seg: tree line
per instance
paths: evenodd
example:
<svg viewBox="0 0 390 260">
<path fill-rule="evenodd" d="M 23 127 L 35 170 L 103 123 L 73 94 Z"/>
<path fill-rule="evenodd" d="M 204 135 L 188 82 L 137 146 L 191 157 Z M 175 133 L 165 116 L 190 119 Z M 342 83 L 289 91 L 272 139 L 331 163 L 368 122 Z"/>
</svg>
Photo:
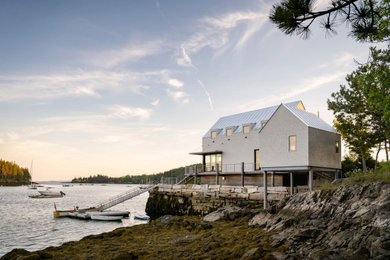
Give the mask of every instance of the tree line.
<svg viewBox="0 0 390 260">
<path fill-rule="evenodd" d="M 180 180 L 184 178 L 185 171 L 185 167 L 180 167 L 173 169 L 155 174 L 148 175 L 144 174 L 140 175 L 128 175 L 120 177 L 111 177 L 104 175 L 99 174 L 86 177 L 73 178 L 72 183 L 102 183 L 125 184 L 149 184 L 162 183 L 160 182 L 173 184 Z"/>
<path fill-rule="evenodd" d="M 0 180 L 2 183 L 13 182 L 28 182 L 31 180 L 31 176 L 29 171 L 27 168 L 23 168 L 18 165 L 14 162 L 11 162 L 0 159 Z"/>
</svg>

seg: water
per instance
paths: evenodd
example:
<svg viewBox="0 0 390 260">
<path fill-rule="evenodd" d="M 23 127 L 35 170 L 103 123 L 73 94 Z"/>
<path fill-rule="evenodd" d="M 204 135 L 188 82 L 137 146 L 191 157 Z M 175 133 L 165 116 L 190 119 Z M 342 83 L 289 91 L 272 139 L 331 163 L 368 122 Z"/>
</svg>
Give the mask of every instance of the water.
<svg viewBox="0 0 390 260">
<path fill-rule="evenodd" d="M 67 195 L 62 198 L 38 199 L 34 199 L 27 197 L 30 195 L 37 195 L 38 191 L 29 189 L 25 186 L 13 187 L 0 187 L 0 257 L 15 248 L 22 248 L 31 251 L 39 250 L 51 246 L 59 246 L 65 242 L 79 240 L 85 236 L 98 233 L 108 232 L 120 227 L 129 226 L 146 223 L 145 221 L 134 220 L 132 214 L 120 222 L 110 222 L 72 219 L 68 218 L 53 218 L 54 204 L 55 202 L 58 210 L 65 209 L 73 209 L 75 205 L 81 208 L 85 208 L 96 205 L 100 202 L 133 188 L 134 186 L 115 184 L 102 185 L 98 184 L 92 185 L 75 185 L 72 187 L 64 187 L 59 183 L 45 184 L 56 190 L 61 190 Z M 145 207 L 149 193 L 147 192 L 120 204 L 109 210 L 124 210 L 136 213 L 145 214 Z"/>
</svg>

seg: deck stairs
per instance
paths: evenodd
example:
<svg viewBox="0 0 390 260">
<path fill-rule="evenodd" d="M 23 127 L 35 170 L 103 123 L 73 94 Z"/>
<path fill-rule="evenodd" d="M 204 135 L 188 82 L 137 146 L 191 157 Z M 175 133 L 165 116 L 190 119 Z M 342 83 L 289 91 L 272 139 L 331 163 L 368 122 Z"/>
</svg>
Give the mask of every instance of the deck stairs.
<svg viewBox="0 0 390 260">
<path fill-rule="evenodd" d="M 144 193 L 156 187 L 158 185 L 150 185 L 145 187 L 139 188 L 141 187 L 136 187 L 130 190 L 120 194 L 107 200 L 107 201 L 101 203 L 96 207 L 101 211 L 102 211 L 112 207 L 121 203 L 127 200 L 131 199 Z"/>
<path fill-rule="evenodd" d="M 193 175 L 188 175 L 186 176 L 178 182 L 176 183 L 177 185 L 184 184 L 185 184 L 192 180 L 194 177 Z"/>
</svg>

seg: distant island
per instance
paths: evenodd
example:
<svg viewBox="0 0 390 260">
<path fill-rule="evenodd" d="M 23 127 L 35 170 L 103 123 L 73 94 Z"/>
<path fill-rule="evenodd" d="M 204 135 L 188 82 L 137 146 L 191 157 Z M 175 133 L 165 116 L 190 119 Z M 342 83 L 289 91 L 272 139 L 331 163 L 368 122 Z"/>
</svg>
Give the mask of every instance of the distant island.
<svg viewBox="0 0 390 260">
<path fill-rule="evenodd" d="M 148 175 L 144 174 L 140 175 L 128 175 L 120 177 L 111 177 L 104 175 L 100 175 L 100 174 L 87 177 L 83 177 L 75 178 L 70 182 L 75 183 L 102 183 L 125 184 L 142 184 L 165 183 L 174 184 L 184 178 L 185 167 L 181 167 L 173 169 L 160 173 Z"/>
<path fill-rule="evenodd" d="M 23 168 L 18 165 L 14 162 L 4 161 L 6 160 L 0 160 L 0 186 L 7 186 L 28 185 L 31 180 L 31 176 L 29 171 L 27 168 Z"/>
</svg>

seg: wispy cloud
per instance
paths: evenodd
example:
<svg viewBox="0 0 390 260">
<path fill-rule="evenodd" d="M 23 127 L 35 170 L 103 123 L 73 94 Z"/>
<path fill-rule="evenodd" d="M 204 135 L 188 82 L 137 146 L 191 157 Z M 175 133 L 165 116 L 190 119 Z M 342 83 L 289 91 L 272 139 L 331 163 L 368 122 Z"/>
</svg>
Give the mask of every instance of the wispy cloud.
<svg viewBox="0 0 390 260">
<path fill-rule="evenodd" d="M 341 81 L 344 77 L 346 73 L 345 71 L 340 71 L 342 72 L 327 74 L 329 75 L 316 76 L 309 78 L 305 79 L 300 85 L 290 87 L 288 90 L 283 90 L 283 92 L 277 95 L 272 95 L 266 96 L 257 100 L 249 102 L 238 107 L 241 111 L 245 111 L 257 109 L 259 108 L 259 103 L 261 106 L 265 106 L 278 104 L 287 100 L 294 97 L 298 97 L 298 95 L 308 92 L 321 87 L 329 83 Z"/>
<path fill-rule="evenodd" d="M 230 43 L 230 31 L 242 24 L 248 24 L 238 41 L 235 48 L 237 50 L 241 49 L 247 42 L 263 25 L 268 18 L 268 14 L 263 10 L 269 10 L 261 7 L 258 12 L 248 11 L 236 12 L 228 13 L 224 15 L 216 17 L 205 17 L 200 20 L 199 30 L 194 34 L 180 46 L 180 53 L 176 60 L 178 65 L 190 67 L 193 67 L 191 55 L 196 53 L 202 49 L 208 47 L 221 52 L 221 48 L 222 48 Z"/>
<path fill-rule="evenodd" d="M 189 102 L 188 95 L 188 94 L 183 91 L 179 91 L 168 89 L 166 91 L 168 96 L 172 98 L 174 100 L 179 103 L 185 104 Z"/>
<path fill-rule="evenodd" d="M 206 96 L 207 96 L 210 109 L 212 111 L 215 113 L 215 111 L 212 100 L 211 96 L 207 90 L 205 86 L 201 80 L 198 80 L 198 82 L 204 91 Z"/>
<path fill-rule="evenodd" d="M 109 109 L 112 113 L 111 112 L 110 116 L 124 119 L 133 117 L 138 118 L 142 120 L 148 119 L 149 118 L 151 114 L 151 110 L 149 109 L 142 108 L 136 107 L 132 107 L 117 105 L 114 106 L 109 108 Z"/>
<path fill-rule="evenodd" d="M 171 78 L 168 81 L 168 83 L 169 85 L 174 87 L 177 88 L 182 88 L 184 84 L 183 82 L 177 79 Z"/>
<path fill-rule="evenodd" d="M 60 74 L 36 75 L 0 75 L 0 102 L 6 102 L 24 99 L 47 99 L 58 98 L 68 96 L 79 96 L 100 97 L 102 91 L 111 92 L 115 91 L 136 93 L 141 94 L 143 90 L 148 89 L 150 84 L 159 83 L 166 83 L 169 78 L 170 71 L 166 70 L 141 72 L 123 71 L 118 72 L 114 71 L 87 71 L 72 71 Z"/>
<path fill-rule="evenodd" d="M 156 41 L 152 41 L 138 45 L 131 44 L 125 47 L 118 49 L 114 49 L 106 51 L 101 52 L 97 54 L 92 55 L 92 57 L 88 57 L 87 63 L 88 63 L 94 66 L 106 68 L 111 68 L 120 65 L 124 63 L 133 63 L 145 57 L 157 54 L 164 50 L 163 45 L 164 47 L 164 42 L 160 40 Z"/>
<path fill-rule="evenodd" d="M 157 100 L 154 100 L 151 104 L 156 107 L 159 105 L 160 100 L 159 99 L 155 99 Z"/>
</svg>

